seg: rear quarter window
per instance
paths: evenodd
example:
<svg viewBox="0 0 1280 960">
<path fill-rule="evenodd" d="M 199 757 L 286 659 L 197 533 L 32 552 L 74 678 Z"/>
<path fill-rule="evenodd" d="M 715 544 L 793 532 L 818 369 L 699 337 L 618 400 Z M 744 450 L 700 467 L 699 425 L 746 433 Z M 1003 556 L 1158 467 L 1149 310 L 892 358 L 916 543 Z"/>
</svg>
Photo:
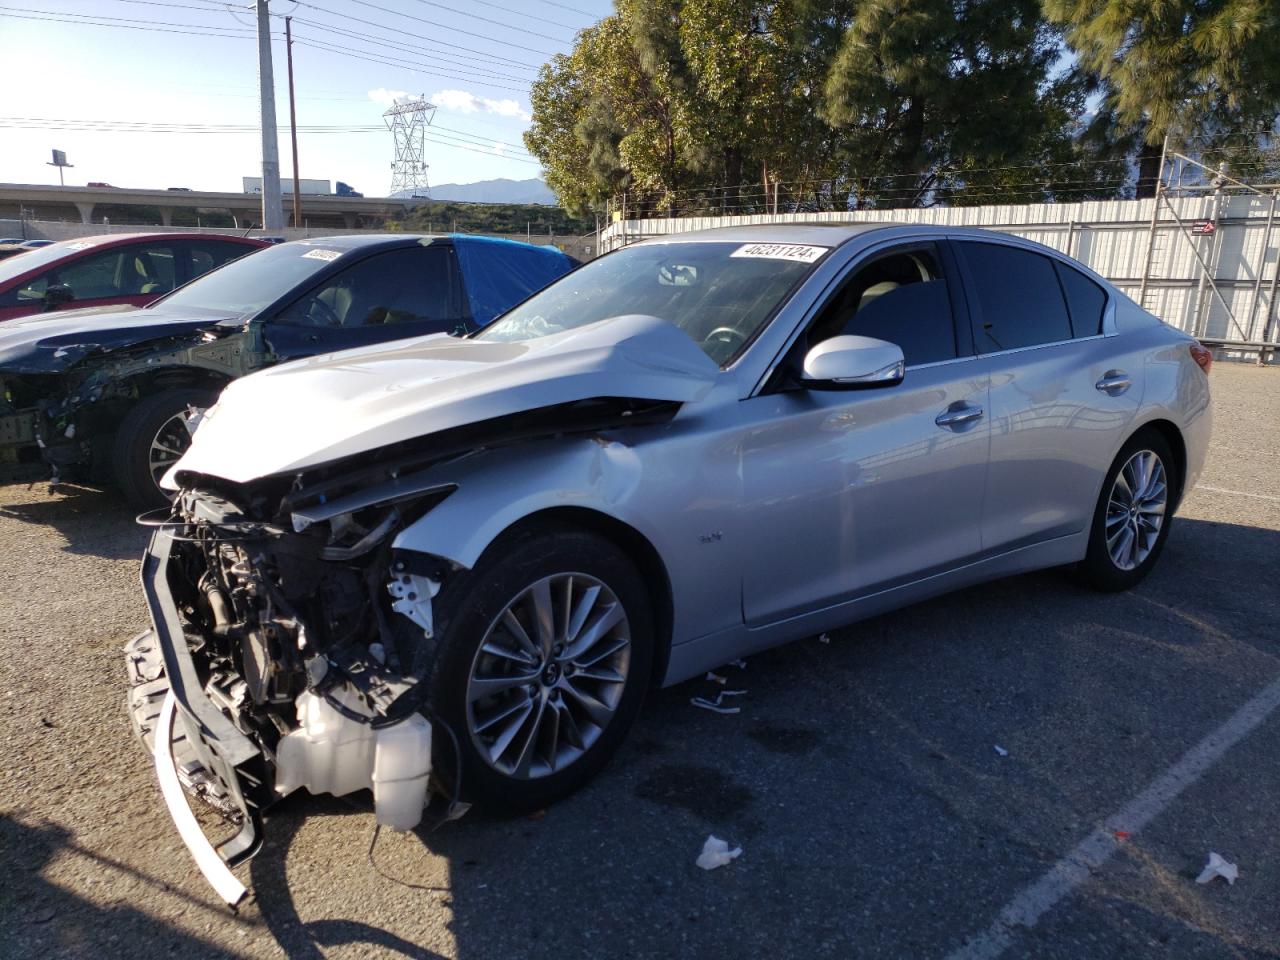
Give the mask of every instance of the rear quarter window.
<svg viewBox="0 0 1280 960">
<path fill-rule="evenodd" d="M 1102 332 L 1103 315 L 1106 303 L 1106 294 L 1100 286 L 1081 272 L 1059 262 L 1055 264 L 1069 310 L 1073 334 L 1077 338 L 1097 335 Z"/>
</svg>

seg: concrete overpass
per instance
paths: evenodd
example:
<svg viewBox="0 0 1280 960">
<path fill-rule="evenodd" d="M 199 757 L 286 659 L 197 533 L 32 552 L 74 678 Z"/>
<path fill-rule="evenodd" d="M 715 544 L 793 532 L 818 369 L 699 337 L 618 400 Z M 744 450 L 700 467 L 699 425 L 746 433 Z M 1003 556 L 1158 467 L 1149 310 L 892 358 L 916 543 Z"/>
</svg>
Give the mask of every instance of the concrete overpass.
<svg viewBox="0 0 1280 960">
<path fill-rule="evenodd" d="M 162 225 L 171 226 L 175 211 L 181 209 L 226 211 L 236 226 L 244 229 L 261 222 L 261 199 L 255 194 L 156 189 L 13 184 L 0 184 L 0 219 L 75 220 L 85 224 L 101 222 L 102 213 L 94 214 L 101 207 L 129 207 L 158 209 Z M 355 229 L 381 226 L 389 219 L 401 219 L 420 201 L 388 198 L 357 198 L 303 194 L 301 198 L 301 215 L 304 223 L 317 227 Z M 284 199 L 285 223 L 292 223 L 292 196 L 288 193 Z"/>
</svg>

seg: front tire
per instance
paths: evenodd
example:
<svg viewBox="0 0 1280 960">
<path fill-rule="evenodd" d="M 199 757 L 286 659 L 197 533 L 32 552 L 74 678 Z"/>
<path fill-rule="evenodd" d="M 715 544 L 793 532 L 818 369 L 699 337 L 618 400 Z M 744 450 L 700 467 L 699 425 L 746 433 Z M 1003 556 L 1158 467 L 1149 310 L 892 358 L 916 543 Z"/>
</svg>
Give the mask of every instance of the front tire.
<svg viewBox="0 0 1280 960">
<path fill-rule="evenodd" d="M 114 474 L 117 484 L 130 504 L 143 511 L 166 506 L 171 499 L 159 486 L 160 479 L 191 445 L 191 411 L 204 411 L 216 401 L 217 393 L 201 388 L 179 388 L 160 392 L 144 398 L 126 415 L 117 431 L 113 453 Z"/>
<path fill-rule="evenodd" d="M 463 798 L 494 814 L 509 815 L 540 809 L 574 792 L 607 763 L 635 721 L 651 674 L 655 636 L 650 602 L 635 565 L 612 543 L 581 529 L 538 526 L 500 538 L 486 551 L 474 569 L 454 576 L 436 600 L 437 636 L 442 639 L 431 681 L 431 700 L 439 717 L 456 732 L 461 758 Z"/>
<path fill-rule="evenodd" d="M 1096 589 L 1111 592 L 1129 589 L 1142 581 L 1157 562 L 1167 539 L 1176 502 L 1178 471 L 1169 445 L 1158 432 L 1148 429 L 1139 432 L 1125 444 L 1107 473 L 1093 518 L 1087 555 L 1077 569 L 1084 580 Z"/>
</svg>

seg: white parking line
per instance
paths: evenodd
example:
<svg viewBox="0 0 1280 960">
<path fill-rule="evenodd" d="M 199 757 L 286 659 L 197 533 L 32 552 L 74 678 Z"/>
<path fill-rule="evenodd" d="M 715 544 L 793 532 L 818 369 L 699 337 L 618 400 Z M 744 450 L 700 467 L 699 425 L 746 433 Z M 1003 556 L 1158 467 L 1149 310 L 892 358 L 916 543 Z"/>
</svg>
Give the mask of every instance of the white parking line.
<svg viewBox="0 0 1280 960">
<path fill-rule="evenodd" d="M 1216 493 L 1265 500 L 1275 502 L 1280 502 L 1280 496 L 1276 496 L 1242 491 L 1232 490 L 1199 484 L 1193 489 L 1198 491 L 1201 490 Z"/>
<path fill-rule="evenodd" d="M 1119 846 L 1114 831 L 1124 831 L 1133 836 L 1170 804 L 1180 793 L 1197 780 L 1234 745 L 1262 723 L 1280 704 L 1280 681 L 1279 677 L 1241 708 L 1225 723 L 1203 739 L 1118 813 L 1106 819 L 1103 824 L 1033 884 L 1025 888 L 1003 908 L 988 929 L 948 955 L 948 960 L 994 960 L 1008 948 L 1018 927 L 1034 927 L 1043 915 L 1089 878 L 1090 873 L 1109 860 Z"/>
</svg>

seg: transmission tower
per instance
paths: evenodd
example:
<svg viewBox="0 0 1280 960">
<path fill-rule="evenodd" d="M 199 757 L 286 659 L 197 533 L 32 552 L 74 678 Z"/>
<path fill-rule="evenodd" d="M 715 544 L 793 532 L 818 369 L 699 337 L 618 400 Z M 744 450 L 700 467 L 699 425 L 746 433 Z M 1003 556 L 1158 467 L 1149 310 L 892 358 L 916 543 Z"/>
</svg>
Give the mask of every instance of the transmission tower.
<svg viewBox="0 0 1280 960">
<path fill-rule="evenodd" d="M 382 115 L 394 139 L 394 158 L 391 165 L 392 178 L 389 197 L 405 191 L 409 197 L 430 198 L 427 174 L 428 165 L 425 161 L 425 131 L 433 118 L 436 108 L 421 95 L 416 99 L 400 98 Z"/>
</svg>

